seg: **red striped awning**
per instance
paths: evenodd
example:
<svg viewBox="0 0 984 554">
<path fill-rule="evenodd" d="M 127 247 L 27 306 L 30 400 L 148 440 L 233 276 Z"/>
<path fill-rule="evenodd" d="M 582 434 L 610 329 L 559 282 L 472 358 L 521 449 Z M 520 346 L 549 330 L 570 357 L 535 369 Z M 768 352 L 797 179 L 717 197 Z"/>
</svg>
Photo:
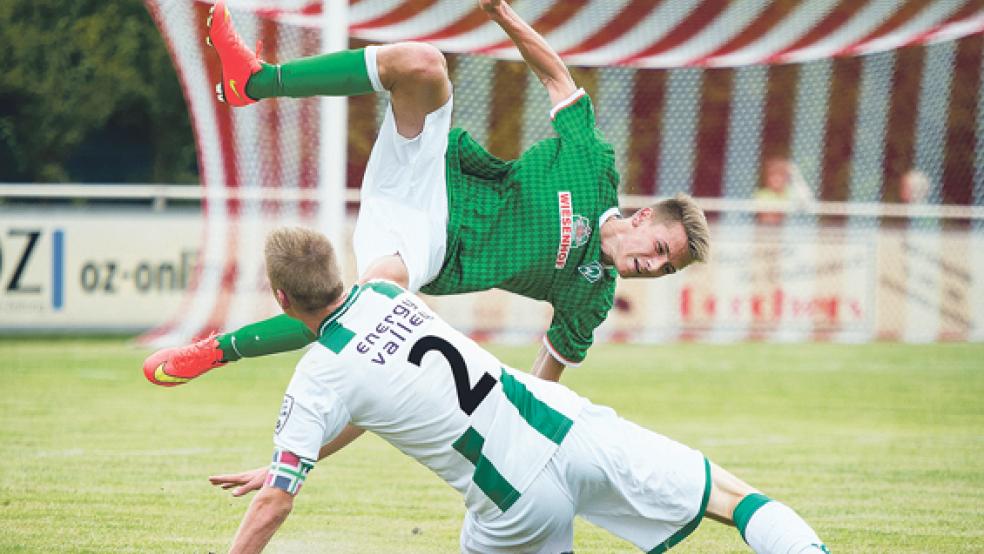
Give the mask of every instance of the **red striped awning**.
<svg viewBox="0 0 984 554">
<path fill-rule="evenodd" d="M 792 63 L 839 56 L 859 55 L 959 38 L 984 31 L 984 0 L 566 0 L 518 0 L 512 3 L 517 12 L 534 26 L 570 65 L 600 66 L 621 65 L 655 68 L 694 66 L 727 67 L 766 63 Z M 482 53 L 506 59 L 519 59 L 519 55 L 503 32 L 473 2 L 460 0 L 353 0 L 349 15 L 352 38 L 384 42 L 416 40 L 429 42 L 447 52 Z M 236 8 L 250 8 L 262 17 L 299 26 L 321 27 L 324 14 L 320 0 L 276 1 L 235 2 Z"/>
</svg>

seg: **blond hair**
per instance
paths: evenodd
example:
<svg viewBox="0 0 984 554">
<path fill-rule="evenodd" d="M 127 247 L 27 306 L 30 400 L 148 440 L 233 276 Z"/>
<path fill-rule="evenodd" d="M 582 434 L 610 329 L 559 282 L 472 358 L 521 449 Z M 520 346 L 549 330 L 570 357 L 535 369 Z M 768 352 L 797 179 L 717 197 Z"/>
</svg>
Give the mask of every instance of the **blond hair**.
<svg viewBox="0 0 984 554">
<path fill-rule="evenodd" d="M 282 290 L 296 309 L 304 313 L 314 313 L 326 307 L 339 297 L 343 289 L 343 285 L 333 246 L 325 236 L 310 229 L 299 227 L 285 227 L 274 230 L 267 237 L 264 250 L 267 274 L 271 287 L 275 290 Z"/>
<path fill-rule="evenodd" d="M 698 204 L 690 195 L 683 193 L 678 193 L 675 197 L 662 200 L 651 206 L 653 222 L 665 223 L 670 222 L 681 222 L 687 237 L 689 253 L 692 262 L 704 262 L 709 258 L 710 248 L 709 230 L 705 214 Z"/>
</svg>

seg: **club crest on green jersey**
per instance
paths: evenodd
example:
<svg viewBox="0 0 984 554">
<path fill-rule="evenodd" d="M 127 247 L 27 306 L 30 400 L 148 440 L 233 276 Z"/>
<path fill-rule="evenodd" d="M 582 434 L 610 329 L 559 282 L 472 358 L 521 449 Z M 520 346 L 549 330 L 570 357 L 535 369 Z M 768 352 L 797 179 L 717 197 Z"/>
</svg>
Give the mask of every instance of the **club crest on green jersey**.
<svg viewBox="0 0 984 554">
<path fill-rule="evenodd" d="M 578 267 L 578 271 L 582 274 L 582 276 L 591 283 L 597 282 L 602 276 L 604 272 L 604 268 L 600 262 L 596 261 L 583 265 Z"/>
<path fill-rule="evenodd" d="M 586 244 L 590 238 L 591 232 L 591 227 L 588 219 L 584 216 L 575 214 L 573 217 L 573 222 L 572 226 L 573 230 L 572 245 L 571 243 L 572 248 L 577 248 Z"/>
</svg>

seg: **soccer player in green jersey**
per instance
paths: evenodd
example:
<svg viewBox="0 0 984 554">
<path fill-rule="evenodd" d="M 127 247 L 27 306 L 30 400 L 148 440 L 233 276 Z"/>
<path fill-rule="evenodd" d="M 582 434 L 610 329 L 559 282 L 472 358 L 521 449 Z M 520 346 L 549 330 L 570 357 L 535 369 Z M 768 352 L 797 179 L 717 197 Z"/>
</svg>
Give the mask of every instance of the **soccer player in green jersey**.
<svg viewBox="0 0 984 554">
<path fill-rule="evenodd" d="M 264 98 L 362 94 L 387 91 L 391 100 L 364 175 L 361 206 L 353 239 L 360 279 L 385 278 L 416 292 L 441 295 L 499 288 L 552 304 L 555 313 L 531 372 L 548 380 L 558 380 L 565 366 L 580 364 L 613 303 L 616 275 L 626 278 L 665 276 L 706 258 L 709 247 L 707 224 L 703 212 L 688 195 L 678 195 L 622 218 L 619 213 L 613 150 L 596 127 L 591 99 L 577 87 L 560 57 L 507 3 L 499 0 L 480 0 L 481 8 L 508 34 L 554 104 L 549 117 L 558 136 L 538 142 L 517 159 L 505 161 L 490 154 L 464 131 L 450 126 L 453 96 L 443 53 L 424 43 L 401 43 L 302 58 L 274 66 L 260 61 L 237 36 L 223 0 L 218 0 L 210 17 L 208 37 L 222 61 L 222 82 L 216 87 L 220 98 L 232 106 L 245 106 Z M 144 362 L 145 376 L 158 385 L 175 386 L 233 360 L 299 348 L 315 339 L 299 322 L 283 315 L 187 346 L 158 351 Z"/>
</svg>

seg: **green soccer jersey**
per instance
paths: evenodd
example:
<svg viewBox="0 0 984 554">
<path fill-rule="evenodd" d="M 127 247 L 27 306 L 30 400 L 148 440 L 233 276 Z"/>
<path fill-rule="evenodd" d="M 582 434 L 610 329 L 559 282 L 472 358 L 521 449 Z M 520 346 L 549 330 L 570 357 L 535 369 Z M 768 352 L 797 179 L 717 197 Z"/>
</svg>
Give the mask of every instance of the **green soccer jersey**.
<svg viewBox="0 0 984 554">
<path fill-rule="evenodd" d="M 582 361 L 593 339 L 593 331 L 605 318 L 613 304 L 616 272 L 601 263 L 600 219 L 617 213 L 618 175 L 614 166 L 614 152 L 596 127 L 592 103 L 585 94 L 556 113 L 552 122 L 558 136 L 536 143 L 516 160 L 504 161 L 492 155 L 461 129 L 451 129 L 447 154 L 448 226 L 447 252 L 440 274 L 420 290 L 426 294 L 444 295 L 498 288 L 550 303 L 555 311 L 546 338 L 549 347 L 568 365 Z"/>
</svg>

